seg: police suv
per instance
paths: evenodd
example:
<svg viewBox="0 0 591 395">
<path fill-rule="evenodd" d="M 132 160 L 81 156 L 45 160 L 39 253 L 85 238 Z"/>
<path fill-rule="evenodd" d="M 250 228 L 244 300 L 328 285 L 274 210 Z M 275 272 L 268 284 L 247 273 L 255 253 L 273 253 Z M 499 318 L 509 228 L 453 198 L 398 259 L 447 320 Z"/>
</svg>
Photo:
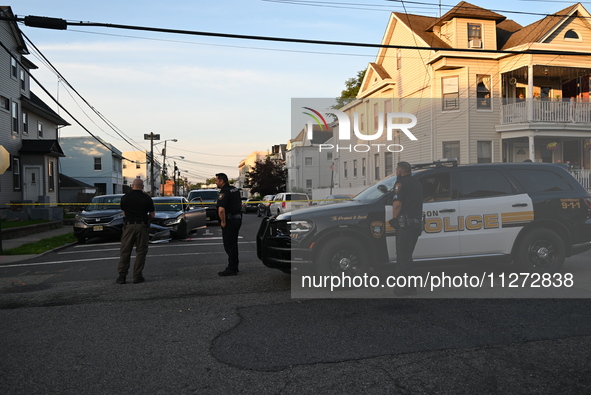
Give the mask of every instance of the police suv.
<svg viewBox="0 0 591 395">
<path fill-rule="evenodd" d="M 415 166 L 413 174 L 422 184 L 424 197 L 423 210 L 423 232 L 419 239 L 413 255 L 415 262 L 425 261 L 472 260 L 483 258 L 515 262 L 524 270 L 539 272 L 556 272 L 562 265 L 565 258 L 591 249 L 591 196 L 567 170 L 553 164 L 533 163 L 502 163 L 458 166 L 454 159 Z M 257 255 L 266 266 L 288 272 L 302 272 L 329 275 L 363 275 L 371 267 L 387 264 L 396 260 L 395 231 L 388 222 L 392 215 L 393 187 L 397 179 L 395 175 L 384 179 L 360 193 L 351 201 L 303 209 L 263 219 L 257 235 Z"/>
</svg>

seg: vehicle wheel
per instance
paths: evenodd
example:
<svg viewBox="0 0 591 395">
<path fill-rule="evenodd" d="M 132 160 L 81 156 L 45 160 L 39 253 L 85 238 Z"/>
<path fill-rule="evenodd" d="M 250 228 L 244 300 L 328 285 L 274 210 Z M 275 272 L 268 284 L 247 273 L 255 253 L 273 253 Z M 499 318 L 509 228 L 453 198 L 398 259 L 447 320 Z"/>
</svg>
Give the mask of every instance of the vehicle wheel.
<svg viewBox="0 0 591 395">
<path fill-rule="evenodd" d="M 518 247 L 516 253 L 517 264 L 524 270 L 536 272 L 556 272 L 563 265 L 565 258 L 565 248 L 563 240 L 554 231 L 547 229 L 535 229 L 525 235 Z"/>
<path fill-rule="evenodd" d="M 281 213 L 279 209 L 277 211 L 277 215 L 280 215 Z"/>
<path fill-rule="evenodd" d="M 176 234 L 179 239 L 186 239 L 188 235 L 188 232 L 187 225 L 186 221 L 181 221 L 178 225 Z"/>
<path fill-rule="evenodd" d="M 260 209 L 257 209 L 257 216 L 260 217 L 261 217 L 261 213 Z"/>
<path fill-rule="evenodd" d="M 82 236 L 78 236 L 76 237 L 79 244 L 85 244 L 86 242 L 86 238 Z"/>
<path fill-rule="evenodd" d="M 362 244 L 355 240 L 348 237 L 344 237 L 328 241 L 325 245 L 321 246 L 321 250 L 317 257 L 315 264 L 318 275 L 332 275 L 339 276 L 342 274 L 349 276 L 354 276 L 366 274 L 368 267 L 368 256 L 366 251 Z"/>
</svg>

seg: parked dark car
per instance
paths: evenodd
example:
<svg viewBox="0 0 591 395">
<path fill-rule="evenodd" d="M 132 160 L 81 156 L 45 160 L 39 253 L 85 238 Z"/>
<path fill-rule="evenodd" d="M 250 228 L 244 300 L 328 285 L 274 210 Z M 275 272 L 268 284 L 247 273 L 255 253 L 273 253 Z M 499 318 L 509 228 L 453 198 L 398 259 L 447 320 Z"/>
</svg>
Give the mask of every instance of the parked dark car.
<svg viewBox="0 0 591 395">
<path fill-rule="evenodd" d="M 101 237 L 120 238 L 122 233 L 124 222 L 124 216 L 120 206 L 120 202 L 123 194 L 116 194 L 112 195 L 107 195 L 95 196 L 87 206 L 80 213 L 76 215 L 73 226 L 74 234 L 80 244 L 84 244 L 88 238 Z M 150 229 L 150 242 L 154 243 L 167 241 L 171 238 L 170 230 L 162 227 L 156 224 L 151 224 Z"/>
<path fill-rule="evenodd" d="M 217 212 L 216 203 L 219 195 L 219 191 L 215 189 L 201 189 L 199 190 L 191 190 L 188 195 L 187 200 L 191 203 L 197 204 L 205 208 L 206 212 L 206 221 L 218 221 L 219 219 Z"/>
<path fill-rule="evenodd" d="M 159 197 L 153 198 L 156 212 L 152 223 L 162 226 L 169 229 L 173 238 L 184 239 L 192 232 L 198 229 L 206 226 L 206 208 L 200 205 L 190 204 L 186 198 L 178 196 L 171 196 L 169 197 Z"/>
<path fill-rule="evenodd" d="M 253 212 L 257 212 L 259 204 L 259 200 L 257 199 L 249 198 L 251 199 L 244 200 L 242 203 L 242 212 L 245 213 Z"/>
</svg>

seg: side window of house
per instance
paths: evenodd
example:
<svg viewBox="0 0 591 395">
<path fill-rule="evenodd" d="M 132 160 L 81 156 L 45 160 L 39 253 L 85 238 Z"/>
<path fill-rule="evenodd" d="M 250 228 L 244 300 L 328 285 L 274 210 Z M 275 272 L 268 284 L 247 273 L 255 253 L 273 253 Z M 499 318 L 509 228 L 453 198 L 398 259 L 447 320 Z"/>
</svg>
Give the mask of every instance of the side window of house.
<svg viewBox="0 0 591 395">
<path fill-rule="evenodd" d="M 102 158 L 98 157 L 95 157 L 94 160 L 94 169 L 95 171 L 99 171 L 102 170 Z"/>
<path fill-rule="evenodd" d="M 469 170 L 461 172 L 460 198 L 466 199 L 475 198 L 480 198 L 511 195 L 514 194 L 515 190 L 512 183 L 502 174 L 498 171 L 493 169 L 484 169 L 480 170 Z"/>
<path fill-rule="evenodd" d="M 479 24 L 470 23 L 469 25 L 468 23 L 468 44 L 469 48 L 482 48 L 482 26 L 483 25 Z"/>
<path fill-rule="evenodd" d="M 444 173 L 439 173 L 428 176 L 421 179 L 421 183 L 423 188 L 423 201 L 426 202 L 447 201 L 452 199 L 451 179 L 451 175 L 448 171 Z"/>
<path fill-rule="evenodd" d="M 456 75 L 452 77 L 442 77 L 441 83 L 442 85 L 442 110 L 445 111 L 459 110 L 459 79 Z"/>
<path fill-rule="evenodd" d="M 477 109 L 482 110 L 491 110 L 491 75 L 477 75 L 476 91 L 477 101 Z"/>
<path fill-rule="evenodd" d="M 528 191 L 539 192 L 562 191 L 568 191 L 572 190 L 572 186 L 559 175 L 550 171 L 546 171 L 529 169 L 527 170 L 513 170 L 511 173 L 524 188 Z"/>
</svg>

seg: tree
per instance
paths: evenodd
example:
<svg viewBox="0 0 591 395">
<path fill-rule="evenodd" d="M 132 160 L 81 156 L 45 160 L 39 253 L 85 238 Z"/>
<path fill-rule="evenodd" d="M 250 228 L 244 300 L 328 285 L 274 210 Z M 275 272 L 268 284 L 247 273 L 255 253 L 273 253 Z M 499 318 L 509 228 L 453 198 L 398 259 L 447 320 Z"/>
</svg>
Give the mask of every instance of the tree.
<svg viewBox="0 0 591 395">
<path fill-rule="evenodd" d="M 362 82 L 366 72 L 366 69 L 357 72 L 357 76 L 346 80 L 345 84 L 346 88 L 341 92 L 341 96 L 336 98 L 337 104 L 333 106 L 334 109 L 338 109 L 344 106 L 352 101 L 356 98 L 361 87 Z"/>
<path fill-rule="evenodd" d="M 283 161 L 279 160 L 273 160 L 268 156 L 263 160 L 256 160 L 254 169 L 249 172 L 248 179 L 248 183 L 251 187 L 250 194 L 260 194 L 261 196 L 277 194 L 286 190 L 287 170 Z"/>
</svg>

